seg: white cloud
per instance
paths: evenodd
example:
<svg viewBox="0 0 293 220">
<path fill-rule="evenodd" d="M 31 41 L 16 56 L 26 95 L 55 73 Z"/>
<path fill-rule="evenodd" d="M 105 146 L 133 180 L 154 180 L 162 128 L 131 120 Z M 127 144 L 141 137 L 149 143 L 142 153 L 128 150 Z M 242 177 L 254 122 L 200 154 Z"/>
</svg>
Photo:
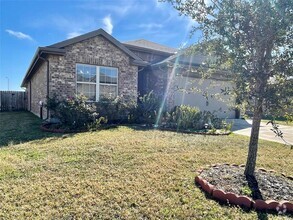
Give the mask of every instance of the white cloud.
<svg viewBox="0 0 293 220">
<path fill-rule="evenodd" d="M 6 32 L 15 37 L 19 39 L 25 39 L 33 41 L 33 38 L 30 36 L 21 32 L 19 32 L 7 29 Z"/>
<path fill-rule="evenodd" d="M 83 34 L 84 33 L 78 32 L 71 32 L 67 34 L 67 39 L 73 38 Z"/>
<path fill-rule="evenodd" d="M 113 30 L 113 26 L 111 16 L 109 15 L 105 17 L 104 16 L 103 21 L 105 31 L 109 33 L 111 35 Z"/>
</svg>

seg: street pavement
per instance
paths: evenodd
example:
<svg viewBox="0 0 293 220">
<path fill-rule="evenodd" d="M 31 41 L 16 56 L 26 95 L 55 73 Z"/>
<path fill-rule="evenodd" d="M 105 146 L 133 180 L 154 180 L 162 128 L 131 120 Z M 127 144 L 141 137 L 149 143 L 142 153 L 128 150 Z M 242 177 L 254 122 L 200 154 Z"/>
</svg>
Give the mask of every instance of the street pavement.
<svg viewBox="0 0 293 220">
<path fill-rule="evenodd" d="M 248 119 L 228 119 L 227 122 L 233 122 L 232 131 L 233 133 L 248 136 L 252 135 L 251 134 L 251 132 L 252 120 Z M 276 137 L 275 133 L 270 129 L 272 129 L 272 125 L 271 124 L 261 123 L 260 128 L 259 138 L 262 139 L 276 142 L 284 144 L 286 143 L 279 137 Z M 286 141 L 287 142 L 292 145 L 293 145 L 293 126 L 279 125 L 279 129 L 283 132 L 283 136 Z"/>
</svg>

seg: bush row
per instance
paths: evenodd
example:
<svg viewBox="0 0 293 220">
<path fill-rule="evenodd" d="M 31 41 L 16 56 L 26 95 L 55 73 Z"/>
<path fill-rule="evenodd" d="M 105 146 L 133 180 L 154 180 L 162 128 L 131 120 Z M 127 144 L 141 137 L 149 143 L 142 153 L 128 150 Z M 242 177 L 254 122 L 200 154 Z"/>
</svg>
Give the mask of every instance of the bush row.
<svg viewBox="0 0 293 220">
<path fill-rule="evenodd" d="M 153 92 L 152 92 L 140 97 L 137 102 L 125 102 L 120 96 L 113 100 L 107 99 L 100 100 L 99 102 L 88 102 L 84 96 L 77 96 L 73 98 L 69 98 L 62 100 L 58 100 L 56 96 L 47 99 L 47 108 L 50 110 L 52 118 L 57 118 L 62 127 L 70 130 L 91 129 L 97 129 L 104 124 L 117 124 L 126 123 L 145 124 L 150 126 L 156 123 L 160 126 L 185 130 L 200 130 L 208 127 L 214 129 L 221 129 L 226 126 L 223 120 L 220 119 L 210 112 L 201 112 L 198 108 L 184 105 L 177 106 L 170 111 L 169 112 L 160 110 L 161 102 L 159 98 L 155 96 Z M 159 115 L 158 117 L 158 112 L 163 112 Z"/>
</svg>

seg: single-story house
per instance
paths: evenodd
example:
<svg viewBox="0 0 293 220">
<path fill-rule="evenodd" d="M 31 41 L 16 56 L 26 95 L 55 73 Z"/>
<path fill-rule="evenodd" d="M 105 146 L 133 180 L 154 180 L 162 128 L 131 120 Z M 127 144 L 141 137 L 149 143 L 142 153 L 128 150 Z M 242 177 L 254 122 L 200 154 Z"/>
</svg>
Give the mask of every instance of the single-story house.
<svg viewBox="0 0 293 220">
<path fill-rule="evenodd" d="M 208 101 L 203 95 L 195 92 L 185 92 L 193 88 L 205 88 L 212 82 L 217 82 L 210 89 L 218 92 L 224 86 L 231 86 L 230 82 L 220 77 L 206 80 L 200 83 L 199 78 L 190 74 L 181 74 L 180 71 L 187 67 L 200 65 L 204 58 L 200 55 L 189 57 L 183 54 L 177 53 L 176 49 L 145 40 L 135 40 L 122 43 L 107 33 L 102 28 L 98 30 L 48 46 L 38 48 L 26 73 L 21 86 L 26 88 L 28 95 L 28 110 L 39 116 L 49 117 L 49 112 L 43 107 L 40 113 L 40 105 L 46 102 L 46 98 L 50 97 L 54 94 L 61 98 L 72 97 L 76 94 L 83 94 L 91 101 L 98 101 L 102 96 L 109 97 L 122 96 L 125 101 L 136 101 L 139 93 L 141 95 L 153 90 L 156 94 L 161 95 L 168 110 L 177 105 L 186 104 L 197 106 L 202 110 L 216 111 L 220 117 L 231 118 L 235 118 L 235 110 L 231 108 L 227 102 L 212 100 Z M 181 67 L 177 68 L 179 63 Z"/>
</svg>

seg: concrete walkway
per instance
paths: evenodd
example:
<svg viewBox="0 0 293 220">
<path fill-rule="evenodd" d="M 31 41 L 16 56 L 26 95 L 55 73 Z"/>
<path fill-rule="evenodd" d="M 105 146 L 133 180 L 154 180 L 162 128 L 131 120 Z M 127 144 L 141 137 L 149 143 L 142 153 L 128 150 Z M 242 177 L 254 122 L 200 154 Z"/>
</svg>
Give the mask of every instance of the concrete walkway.
<svg viewBox="0 0 293 220">
<path fill-rule="evenodd" d="M 233 124 L 232 129 L 233 133 L 248 136 L 250 136 L 251 132 L 252 120 L 248 119 L 230 119 L 226 122 L 231 122 L 232 120 Z M 283 140 L 279 137 L 276 137 L 274 132 L 269 129 L 273 129 L 272 128 L 271 124 L 267 125 L 265 124 L 267 123 L 261 123 L 260 127 L 260 131 L 259 138 L 262 139 L 276 142 L 280 143 L 285 144 Z M 279 129 L 283 132 L 283 136 L 286 141 L 293 145 L 293 126 L 291 126 L 279 125 Z"/>
</svg>

